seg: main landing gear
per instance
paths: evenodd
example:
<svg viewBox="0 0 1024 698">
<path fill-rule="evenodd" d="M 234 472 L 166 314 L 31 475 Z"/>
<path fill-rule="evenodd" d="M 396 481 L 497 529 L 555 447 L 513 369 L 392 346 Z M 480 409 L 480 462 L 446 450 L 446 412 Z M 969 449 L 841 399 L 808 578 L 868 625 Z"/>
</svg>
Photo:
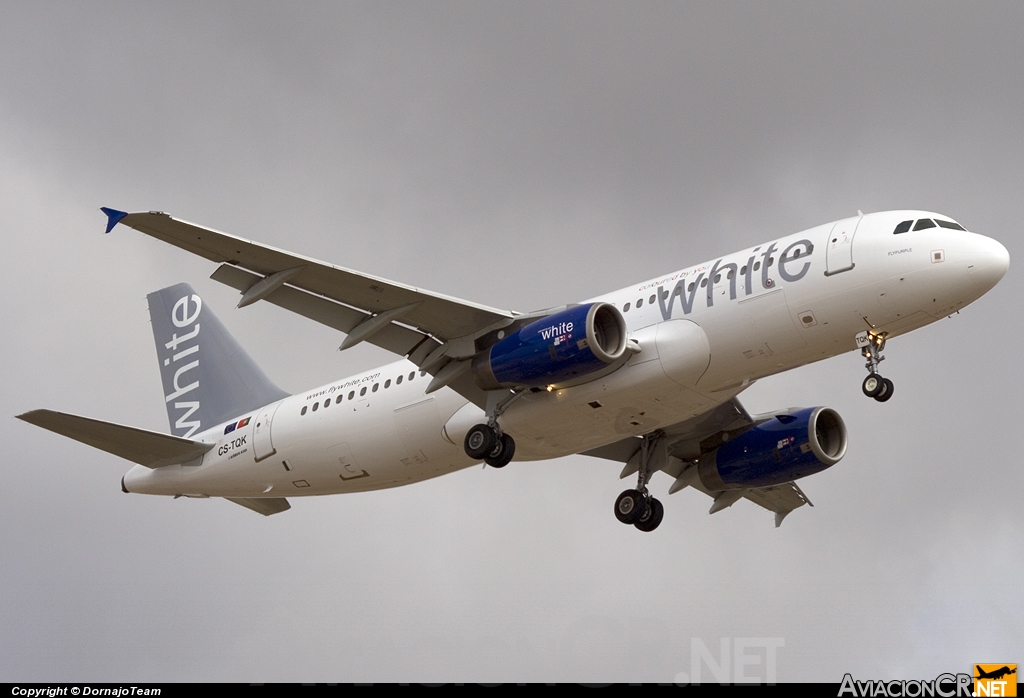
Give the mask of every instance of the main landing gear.
<svg viewBox="0 0 1024 698">
<path fill-rule="evenodd" d="M 664 435 L 660 431 L 642 438 L 637 488 L 621 492 L 615 503 L 615 516 L 621 523 L 634 525 L 639 531 L 650 532 L 656 529 L 663 520 L 664 508 L 660 501 L 651 496 L 647 488 L 652 472 L 650 467 L 658 440 Z"/>
<path fill-rule="evenodd" d="M 465 452 L 472 458 L 476 460 L 483 460 L 489 465 L 496 468 L 502 468 L 512 460 L 515 452 L 515 443 L 512 437 L 487 424 L 478 424 L 471 428 L 467 434 L 464 442 Z"/>
<path fill-rule="evenodd" d="M 511 461 L 515 453 L 515 441 L 511 436 L 503 432 L 498 424 L 497 419 L 509 405 L 521 395 L 522 391 L 511 392 L 505 391 L 490 391 L 488 395 L 486 414 L 488 423 L 475 425 L 468 431 L 464 441 L 464 448 L 467 455 L 474 460 L 483 460 L 487 464 L 496 468 L 502 468 Z"/>
<path fill-rule="evenodd" d="M 857 346 L 861 348 L 862 354 L 867 360 L 865 366 L 869 373 L 862 384 L 862 390 L 867 397 L 872 398 L 879 402 L 886 402 L 891 398 L 894 390 L 894 385 L 891 380 L 883 377 L 878 373 L 878 366 L 884 359 L 882 352 L 885 346 L 885 333 L 878 334 L 866 331 L 856 335 Z"/>
</svg>

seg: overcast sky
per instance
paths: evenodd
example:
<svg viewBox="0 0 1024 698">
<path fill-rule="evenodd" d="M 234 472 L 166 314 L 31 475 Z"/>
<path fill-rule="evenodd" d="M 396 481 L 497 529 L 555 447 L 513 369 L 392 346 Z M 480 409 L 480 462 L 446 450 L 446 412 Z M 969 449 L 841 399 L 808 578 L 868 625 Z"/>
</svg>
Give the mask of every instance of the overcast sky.
<svg viewBox="0 0 1024 698">
<path fill-rule="evenodd" d="M 778 680 L 926 678 L 970 670 L 973 662 L 1024 662 L 1020 432 L 1024 378 L 1019 366 L 1024 159 L 1024 6 L 1019 3 L 328 3 L 6 3 L 0 25 L 0 227 L 3 255 L 0 433 L 4 502 L 0 507 L 0 681 L 672 681 L 690 670 L 691 646 L 751 637 L 780 639 Z M 291 511 L 267 519 L 222 500 L 174 500 L 119 492 L 128 463 L 13 419 L 13 415 L 41 406 L 167 432 L 145 294 L 182 280 L 193 285 L 272 378 L 292 393 L 392 359 L 371 346 L 338 353 L 339 334 L 264 303 L 234 311 L 237 293 L 208 279 L 215 266 L 123 227 L 105 237 L 100 206 L 157 211 L 360 270 L 497 307 L 524 311 L 571 302 L 856 213 L 905 207 L 939 211 L 1003 242 L 1014 260 L 1004 281 L 963 313 L 890 343 L 884 368 L 897 390 L 884 406 L 860 395 L 864 360 L 852 353 L 760 382 L 741 397 L 751 411 L 826 404 L 842 413 L 852 438 L 843 462 L 800 483 L 812 502 L 774 529 L 771 514 L 745 501 L 709 517 L 710 499 L 690 490 L 666 497 L 669 479 L 658 474 L 651 487 L 667 508 L 660 530 L 647 536 L 613 519 L 619 465 L 583 457 L 471 470 L 393 491 L 294 500 Z"/>
</svg>

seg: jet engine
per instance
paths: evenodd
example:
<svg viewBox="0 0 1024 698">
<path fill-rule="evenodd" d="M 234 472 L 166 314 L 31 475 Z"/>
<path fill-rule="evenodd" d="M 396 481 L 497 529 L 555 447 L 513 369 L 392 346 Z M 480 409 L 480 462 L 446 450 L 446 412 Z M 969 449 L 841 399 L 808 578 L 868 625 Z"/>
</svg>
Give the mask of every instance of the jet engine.
<svg viewBox="0 0 1024 698">
<path fill-rule="evenodd" d="M 841 460 L 847 449 L 847 430 L 839 414 L 828 407 L 810 407 L 776 414 L 771 418 L 758 424 L 712 451 L 702 455 L 698 464 L 698 476 L 705 487 L 712 491 L 763 487 L 785 483 L 825 470 Z"/>
<path fill-rule="evenodd" d="M 503 387 L 540 387 L 572 380 L 603 369 L 623 358 L 626 352 L 627 333 L 625 321 L 619 310 L 608 303 L 596 302 L 572 307 L 527 325 L 497 343 L 474 359 L 473 370 L 478 384 L 485 389 L 495 389 Z"/>
</svg>

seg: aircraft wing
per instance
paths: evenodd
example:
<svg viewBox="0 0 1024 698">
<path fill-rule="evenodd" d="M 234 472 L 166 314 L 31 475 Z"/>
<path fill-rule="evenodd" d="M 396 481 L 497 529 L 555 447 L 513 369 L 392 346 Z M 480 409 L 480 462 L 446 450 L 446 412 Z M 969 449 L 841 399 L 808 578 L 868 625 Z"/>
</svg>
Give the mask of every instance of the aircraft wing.
<svg viewBox="0 0 1024 698">
<path fill-rule="evenodd" d="M 152 468 L 191 461 L 213 448 L 213 444 L 204 443 L 160 433 L 49 410 L 35 410 L 16 416 L 22 420 L 147 467 Z"/>
<path fill-rule="evenodd" d="M 486 405 L 486 396 L 467 375 L 468 359 L 478 352 L 477 339 L 511 325 L 524 323 L 530 316 L 489 307 L 357 272 L 183 221 L 162 212 L 127 213 L 103 207 L 108 218 L 107 233 L 119 222 L 160 240 L 221 264 L 211 278 L 242 291 L 239 308 L 262 299 L 348 334 L 341 346 L 342 350 L 364 340 L 406 357 L 435 377 L 427 392 L 447 385 L 480 406 Z"/>
<path fill-rule="evenodd" d="M 665 449 L 656 453 L 653 468 L 664 472 L 674 478 L 669 495 L 690 486 L 713 498 L 714 502 L 709 513 L 715 513 L 730 506 L 741 498 L 745 498 L 774 513 L 776 527 L 780 526 L 784 518 L 793 510 L 805 504 L 813 505 L 795 482 L 791 482 L 768 487 L 730 490 L 720 492 L 708 490 L 697 475 L 696 462 L 704 452 L 711 451 L 722 443 L 725 433 L 734 436 L 761 421 L 765 416 L 751 416 L 735 397 L 706 412 L 663 429 Z M 635 436 L 581 454 L 626 463 L 619 478 L 625 478 L 638 473 L 641 440 Z"/>
<path fill-rule="evenodd" d="M 754 420 L 736 398 L 732 398 L 701 414 L 672 425 L 664 429 L 668 455 L 684 460 L 697 460 L 702 452 L 702 443 L 707 448 L 709 439 L 726 431 L 737 433 L 754 424 Z M 629 437 L 620 441 L 581 453 L 587 455 L 627 463 L 620 477 L 624 478 L 638 472 L 638 465 L 633 457 L 639 452 L 641 441 L 640 437 Z"/>
<path fill-rule="evenodd" d="M 351 325 L 347 333 L 372 317 L 381 317 L 381 321 L 367 330 L 378 330 L 384 325 L 397 321 L 441 342 L 477 337 L 512 323 L 518 314 L 424 290 L 270 247 L 182 220 L 158 211 L 131 213 L 104 208 L 103 212 L 108 216 L 108 232 L 119 222 L 188 252 L 222 264 L 213 277 L 237 288 L 246 286 L 241 306 L 272 296 L 286 285 L 320 298 L 329 299 L 355 311 L 345 322 L 331 324 Z"/>
</svg>

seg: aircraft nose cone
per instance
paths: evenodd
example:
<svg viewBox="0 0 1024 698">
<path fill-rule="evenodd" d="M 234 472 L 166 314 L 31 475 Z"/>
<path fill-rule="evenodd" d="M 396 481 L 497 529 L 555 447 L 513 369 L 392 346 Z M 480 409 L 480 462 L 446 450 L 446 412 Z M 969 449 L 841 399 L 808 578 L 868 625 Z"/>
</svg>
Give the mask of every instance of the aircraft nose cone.
<svg viewBox="0 0 1024 698">
<path fill-rule="evenodd" d="M 1005 247 L 997 241 L 986 237 L 980 236 L 972 251 L 973 262 L 969 268 L 970 276 L 974 283 L 984 291 L 991 289 L 1002 279 L 1008 269 L 1010 259 L 1009 254 Z"/>
</svg>

